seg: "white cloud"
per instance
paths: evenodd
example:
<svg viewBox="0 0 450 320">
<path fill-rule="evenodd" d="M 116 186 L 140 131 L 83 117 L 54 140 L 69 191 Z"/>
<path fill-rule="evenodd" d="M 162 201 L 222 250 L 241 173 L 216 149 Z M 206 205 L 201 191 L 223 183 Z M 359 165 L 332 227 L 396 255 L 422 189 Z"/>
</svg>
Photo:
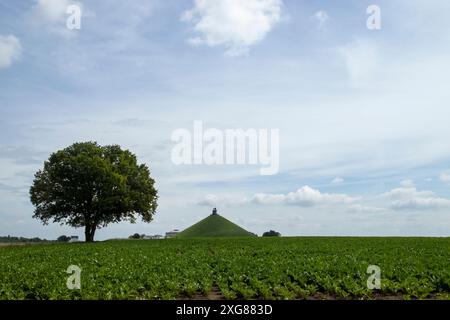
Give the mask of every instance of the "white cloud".
<svg viewBox="0 0 450 320">
<path fill-rule="evenodd" d="M 441 181 L 446 183 L 450 183 L 450 174 L 446 173 L 442 173 L 439 178 L 440 178 Z"/>
<path fill-rule="evenodd" d="M 76 5 L 80 7 L 82 11 L 82 17 L 86 17 L 86 12 L 84 12 L 82 3 L 77 1 L 65 0 L 37 0 L 34 6 L 32 7 L 30 12 L 31 22 L 41 28 L 45 28 L 48 32 L 66 37 L 70 37 L 76 35 L 76 33 L 66 28 L 66 20 L 69 16 L 66 11 L 69 5 Z M 91 11 L 89 15 L 93 14 Z"/>
<path fill-rule="evenodd" d="M 343 58 L 349 75 L 352 81 L 356 84 L 362 81 L 370 80 L 375 74 L 379 65 L 379 51 L 375 43 L 367 40 L 358 39 L 348 44 L 340 47 L 339 46 L 338 51 Z"/>
<path fill-rule="evenodd" d="M 254 45 L 262 40 L 271 29 L 280 21 L 281 17 L 282 0 L 195 0 L 195 4 L 194 8 L 183 13 L 181 20 L 194 23 L 194 29 L 200 36 L 189 39 L 189 42 L 194 45 L 205 44 L 210 47 L 223 46 L 227 48 L 225 54 L 229 56 L 238 56 L 247 54 L 250 46 Z"/>
<path fill-rule="evenodd" d="M 329 19 L 329 16 L 327 12 L 322 10 L 321 10 L 317 12 L 313 15 L 313 18 L 317 21 L 319 25 L 319 29 L 323 28 L 325 24 Z"/>
<path fill-rule="evenodd" d="M 4 68 L 8 67 L 15 61 L 20 57 L 22 49 L 21 44 L 19 39 L 12 35 L 4 36 L 0 35 L 0 68 Z"/>
<path fill-rule="evenodd" d="M 352 203 L 360 199 L 343 194 L 332 194 L 322 193 L 318 190 L 312 188 L 308 186 L 304 186 L 296 191 L 286 194 L 283 199 L 283 203 L 292 205 L 305 206 L 310 206 L 330 204 L 347 204 Z M 264 194 L 260 194 L 258 201 L 264 200 Z M 265 195 L 270 198 L 274 195 Z"/>
<path fill-rule="evenodd" d="M 252 197 L 251 202 L 253 203 L 267 205 L 271 205 L 282 204 L 286 202 L 286 195 L 282 194 L 273 194 L 257 193 Z"/>
<path fill-rule="evenodd" d="M 391 200 L 391 208 L 401 210 L 420 210 L 427 209 L 450 208 L 450 200 L 443 198 L 438 197 L 436 194 L 431 191 L 418 191 L 414 185 L 402 183 L 402 187 L 394 189 L 382 195 Z"/>
<path fill-rule="evenodd" d="M 195 204 L 208 207 L 225 206 L 233 206 L 242 205 L 248 203 L 249 201 L 245 198 L 230 196 L 223 196 L 219 195 L 209 194 Z"/>
<path fill-rule="evenodd" d="M 344 181 L 344 179 L 340 177 L 338 177 L 334 178 L 331 182 L 331 184 L 337 185 L 338 184 L 342 184 Z"/>
<path fill-rule="evenodd" d="M 285 194 L 278 194 L 256 193 L 251 198 L 240 197 L 220 196 L 211 194 L 206 196 L 196 204 L 208 206 L 225 205 L 225 206 L 232 205 L 259 204 L 262 205 L 290 205 L 308 207 L 324 205 L 352 204 L 359 200 L 359 197 L 353 197 L 343 194 L 332 194 L 322 193 L 318 190 L 312 188 L 308 186 L 304 186 L 296 191 Z"/>
<path fill-rule="evenodd" d="M 72 3 L 68 0 L 38 0 L 36 4 L 33 6 L 32 10 L 36 17 L 49 22 L 59 22 L 64 21 L 65 16 L 67 7 Z"/>
<path fill-rule="evenodd" d="M 401 187 L 406 188 L 414 188 L 415 186 L 414 181 L 409 179 L 401 181 L 401 184 L 400 182 Z"/>
<path fill-rule="evenodd" d="M 369 206 L 358 204 L 352 204 L 347 207 L 347 210 L 351 212 L 362 213 L 379 213 L 386 212 L 386 209 L 384 208 Z"/>
</svg>

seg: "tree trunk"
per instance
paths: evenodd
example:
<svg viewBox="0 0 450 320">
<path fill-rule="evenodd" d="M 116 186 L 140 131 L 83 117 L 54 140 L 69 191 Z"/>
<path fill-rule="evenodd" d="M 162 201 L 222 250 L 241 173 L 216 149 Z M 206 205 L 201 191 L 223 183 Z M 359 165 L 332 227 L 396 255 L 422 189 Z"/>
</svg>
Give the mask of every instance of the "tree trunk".
<svg viewBox="0 0 450 320">
<path fill-rule="evenodd" d="M 86 225 L 85 228 L 85 242 L 92 242 L 94 241 L 94 237 L 96 229 L 96 225 Z"/>
</svg>

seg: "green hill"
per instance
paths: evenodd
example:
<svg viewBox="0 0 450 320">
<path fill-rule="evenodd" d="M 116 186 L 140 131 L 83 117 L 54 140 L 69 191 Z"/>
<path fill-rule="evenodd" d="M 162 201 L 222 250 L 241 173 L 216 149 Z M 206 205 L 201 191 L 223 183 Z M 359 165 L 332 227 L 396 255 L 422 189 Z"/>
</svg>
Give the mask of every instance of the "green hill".
<svg viewBox="0 0 450 320">
<path fill-rule="evenodd" d="M 237 225 L 223 217 L 217 214 L 213 214 L 200 221 L 181 232 L 176 236 L 181 238 L 186 237 L 251 237 L 256 236 Z"/>
</svg>

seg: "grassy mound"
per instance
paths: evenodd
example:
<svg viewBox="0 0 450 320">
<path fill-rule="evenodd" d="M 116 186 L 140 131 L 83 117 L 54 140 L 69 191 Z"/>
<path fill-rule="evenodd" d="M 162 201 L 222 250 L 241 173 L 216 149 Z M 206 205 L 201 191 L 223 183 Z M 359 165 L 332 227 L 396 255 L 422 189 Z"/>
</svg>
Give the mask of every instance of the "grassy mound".
<svg viewBox="0 0 450 320">
<path fill-rule="evenodd" d="M 251 237 L 256 236 L 237 225 L 223 217 L 217 214 L 215 215 L 211 215 L 179 233 L 177 237 L 240 237 Z"/>
</svg>

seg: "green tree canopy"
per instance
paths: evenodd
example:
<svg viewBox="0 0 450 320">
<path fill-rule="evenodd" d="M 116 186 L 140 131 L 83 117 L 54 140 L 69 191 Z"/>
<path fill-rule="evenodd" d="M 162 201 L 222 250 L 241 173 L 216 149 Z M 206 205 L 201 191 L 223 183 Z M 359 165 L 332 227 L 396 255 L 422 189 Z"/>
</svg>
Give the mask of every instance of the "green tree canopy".
<svg viewBox="0 0 450 320">
<path fill-rule="evenodd" d="M 100 146 L 95 142 L 86 142 L 82 143 L 76 143 L 62 150 L 53 153 L 44 164 L 44 168 L 36 173 L 30 191 L 31 201 L 35 207 L 34 217 L 47 224 L 51 221 L 76 227 L 85 227 L 86 242 L 92 242 L 97 229 L 120 221 L 127 220 L 134 223 L 139 215 L 145 223 L 152 221 L 157 205 L 158 196 L 148 168 L 145 164 L 138 164 L 136 156 L 127 150 L 123 150 L 117 145 Z"/>
<path fill-rule="evenodd" d="M 262 236 L 265 237 L 280 237 L 281 235 L 280 233 L 273 230 L 269 230 L 271 231 L 264 232 Z"/>
<path fill-rule="evenodd" d="M 58 237 L 57 240 L 59 242 L 67 242 L 71 239 L 70 237 L 65 235 L 62 235 Z"/>
</svg>

